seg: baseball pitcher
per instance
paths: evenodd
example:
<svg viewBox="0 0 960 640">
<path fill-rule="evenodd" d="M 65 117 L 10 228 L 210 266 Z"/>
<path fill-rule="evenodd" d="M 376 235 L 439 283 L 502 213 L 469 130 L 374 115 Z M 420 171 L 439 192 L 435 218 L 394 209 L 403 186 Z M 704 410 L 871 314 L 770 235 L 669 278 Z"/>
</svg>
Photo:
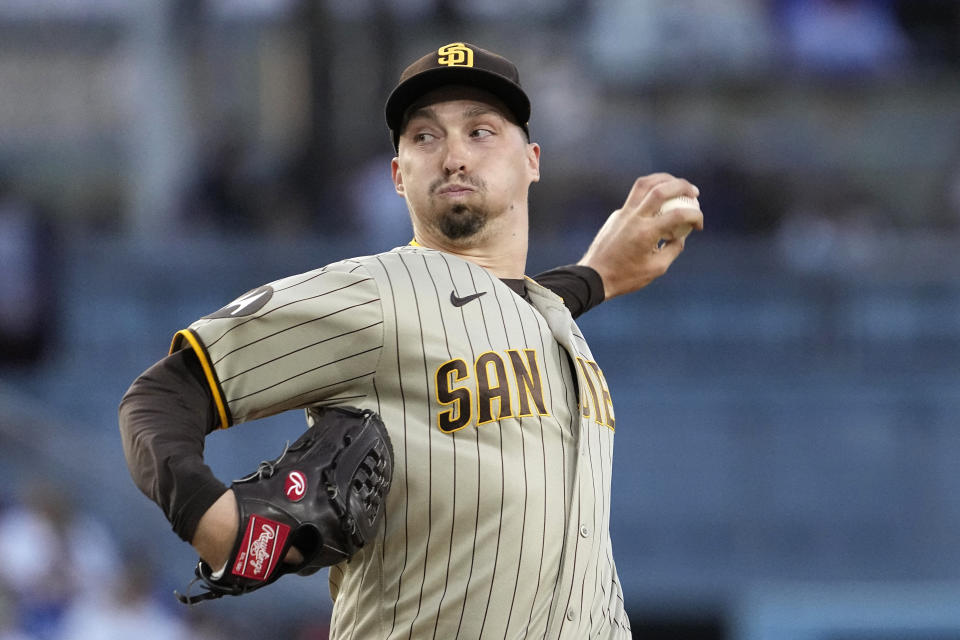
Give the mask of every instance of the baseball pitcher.
<svg viewBox="0 0 960 640">
<path fill-rule="evenodd" d="M 610 385 L 574 318 L 610 297 L 637 290 L 664 273 L 683 248 L 688 230 L 703 228 L 696 186 L 664 173 L 639 178 L 578 263 L 526 278 L 528 189 L 539 180 L 541 149 L 529 139 L 530 104 L 511 61 L 471 44 L 454 42 L 429 53 L 407 67 L 386 103 L 386 119 L 396 154 L 390 165 L 394 187 L 407 203 L 415 239 L 407 246 L 331 264 L 256 288 L 175 334 L 170 354 L 136 379 L 120 405 L 120 427 L 129 469 L 139 488 L 162 508 L 176 533 L 198 550 L 197 591 L 179 594 L 184 602 L 246 593 L 289 573 L 309 574 L 328 565 L 332 638 L 394 639 L 405 638 L 630 638 L 631 634 L 609 536 L 611 471 L 615 430 L 638 425 L 618 422 Z M 203 440 L 209 432 L 292 409 L 305 410 L 308 426 L 304 436 L 277 459 L 264 462 L 251 475 L 227 488 L 202 462 Z"/>
</svg>

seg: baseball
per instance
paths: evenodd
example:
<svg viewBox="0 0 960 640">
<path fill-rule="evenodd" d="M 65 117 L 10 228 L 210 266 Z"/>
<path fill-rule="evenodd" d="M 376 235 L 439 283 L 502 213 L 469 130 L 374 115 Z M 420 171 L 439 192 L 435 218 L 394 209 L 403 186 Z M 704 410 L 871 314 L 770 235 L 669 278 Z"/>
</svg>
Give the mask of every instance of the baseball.
<svg viewBox="0 0 960 640">
<path fill-rule="evenodd" d="M 699 203 L 697 199 L 684 196 L 679 196 L 665 200 L 659 211 L 660 215 L 677 208 L 693 208 L 699 210 Z M 675 240 L 683 240 L 693 229 L 692 225 L 685 224 L 674 229 L 673 234 Z"/>
</svg>

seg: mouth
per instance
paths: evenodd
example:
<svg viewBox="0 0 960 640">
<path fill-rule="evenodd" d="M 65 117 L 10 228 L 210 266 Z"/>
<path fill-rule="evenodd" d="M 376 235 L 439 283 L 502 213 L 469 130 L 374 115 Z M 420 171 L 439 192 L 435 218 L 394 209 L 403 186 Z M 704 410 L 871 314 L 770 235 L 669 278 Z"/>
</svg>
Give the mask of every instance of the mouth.
<svg viewBox="0 0 960 640">
<path fill-rule="evenodd" d="M 437 195 L 443 197 L 452 197 L 452 198 L 464 196 L 472 193 L 475 189 L 464 185 L 454 184 L 452 185 L 448 185 L 435 191 Z"/>
</svg>

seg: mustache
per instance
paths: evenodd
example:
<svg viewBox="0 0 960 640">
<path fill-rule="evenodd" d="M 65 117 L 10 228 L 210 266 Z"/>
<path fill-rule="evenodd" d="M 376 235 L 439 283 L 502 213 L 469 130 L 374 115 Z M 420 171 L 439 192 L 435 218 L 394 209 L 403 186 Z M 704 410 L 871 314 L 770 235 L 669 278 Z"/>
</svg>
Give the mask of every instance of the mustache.
<svg viewBox="0 0 960 640">
<path fill-rule="evenodd" d="M 434 194 L 441 189 L 450 186 L 468 186 L 477 189 L 479 192 L 486 189 L 485 183 L 482 179 L 472 176 L 463 175 L 460 179 L 454 180 L 448 180 L 444 178 L 439 178 L 430 184 L 429 189 L 429 193 Z"/>
</svg>

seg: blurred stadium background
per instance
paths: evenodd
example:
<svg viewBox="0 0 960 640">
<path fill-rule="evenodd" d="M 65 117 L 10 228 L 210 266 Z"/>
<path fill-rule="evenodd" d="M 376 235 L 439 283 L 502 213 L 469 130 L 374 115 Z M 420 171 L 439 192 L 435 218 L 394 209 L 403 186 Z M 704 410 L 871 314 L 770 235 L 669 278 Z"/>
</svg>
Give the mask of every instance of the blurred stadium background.
<svg viewBox="0 0 960 640">
<path fill-rule="evenodd" d="M 501 52 L 517 62 L 534 106 L 530 132 L 543 146 L 543 181 L 533 187 L 530 272 L 577 260 L 608 212 L 620 205 L 635 176 L 661 170 L 685 176 L 700 187 L 708 223 L 667 276 L 636 295 L 605 304 L 581 321 L 611 384 L 618 417 L 612 525 L 616 556 L 637 638 L 704 640 L 944 640 L 960 638 L 960 4 L 946 0 L 0 0 L 0 475 L 0 639 L 134 637 L 324 638 L 330 603 L 324 577 L 286 579 L 248 598 L 179 611 L 169 592 L 187 584 L 195 556 L 128 479 L 116 426 L 116 405 L 132 379 L 165 353 L 173 332 L 262 282 L 337 260 L 406 243 L 408 217 L 389 180 L 390 147 L 381 107 L 403 64 L 435 47 L 461 39 Z M 291 413 L 208 439 L 208 461 L 224 479 L 235 477 L 301 431 L 303 416 Z"/>
</svg>

